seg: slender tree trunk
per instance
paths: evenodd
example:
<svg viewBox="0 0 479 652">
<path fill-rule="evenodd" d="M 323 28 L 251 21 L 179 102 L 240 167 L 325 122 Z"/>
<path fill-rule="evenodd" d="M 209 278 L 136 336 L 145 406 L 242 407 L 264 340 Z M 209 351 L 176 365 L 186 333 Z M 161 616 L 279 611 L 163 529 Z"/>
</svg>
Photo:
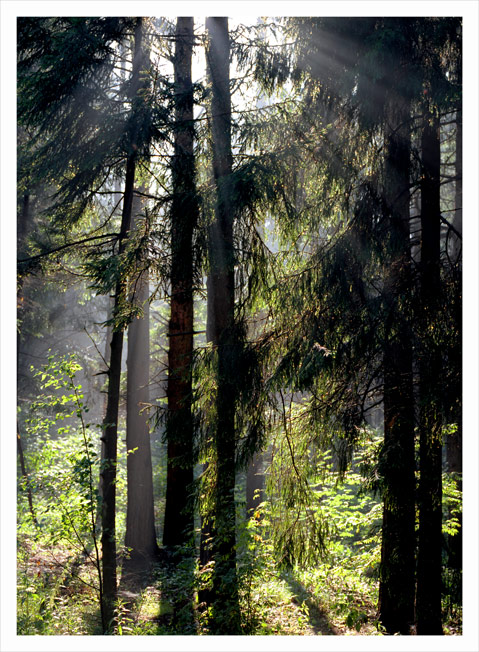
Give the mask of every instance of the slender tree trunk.
<svg viewBox="0 0 479 652">
<path fill-rule="evenodd" d="M 455 366 L 458 371 L 454 388 L 454 399 L 453 418 L 457 426 L 457 431 L 447 436 L 446 444 L 447 466 L 448 472 L 457 474 L 458 480 L 458 489 L 462 492 L 462 386 L 460 373 L 462 356 L 462 300 L 458 298 L 454 307 L 454 316 L 457 342 L 457 346 L 454 352 L 455 358 Z M 459 105 L 456 116 L 456 154 L 455 211 L 454 227 L 462 236 L 462 109 Z M 461 516 L 459 530 L 455 535 L 448 536 L 448 546 L 449 552 L 448 565 L 458 573 L 459 579 L 457 590 L 457 598 L 461 600 L 462 590 L 462 518 Z M 454 238 L 455 245 L 453 249 L 453 259 L 455 264 L 454 277 L 458 287 L 457 297 L 462 297 L 462 273 L 461 240 Z"/>
<path fill-rule="evenodd" d="M 390 242 L 391 260 L 385 284 L 386 301 L 390 304 L 384 354 L 384 440 L 383 465 L 385 476 L 379 598 L 379 619 L 389 633 L 409 634 L 414 617 L 415 487 L 414 426 L 414 411 L 412 369 L 412 339 L 406 311 L 410 298 L 411 282 L 409 220 L 410 123 L 409 118 L 409 106 L 398 97 L 390 106 L 389 117 L 390 124 L 385 139 L 386 147 L 384 197 L 390 217 Z"/>
<path fill-rule="evenodd" d="M 216 186 L 215 218 L 210 233 L 209 253 L 210 257 L 210 279 L 212 322 L 212 340 L 217 356 L 217 369 L 216 420 L 214 438 L 216 453 L 215 519 L 214 558 L 215 562 L 213 585 L 213 631 L 218 634 L 232 634 L 239 632 L 239 614 L 236 569 L 236 538 L 234 493 L 235 483 L 235 404 L 236 400 L 235 377 L 235 366 L 239 353 L 239 343 L 234 314 L 234 269 L 235 259 L 233 239 L 234 206 L 232 182 L 231 121 L 231 101 L 229 85 L 229 65 L 230 49 L 227 18 L 208 18 L 206 22 L 208 33 L 207 63 L 212 86 L 211 121 L 214 177 Z"/>
<path fill-rule="evenodd" d="M 193 89 L 191 75 L 191 67 L 194 35 L 193 28 L 193 17 L 177 18 L 175 58 L 174 63 L 175 85 L 175 144 L 172 164 L 173 198 L 171 214 L 171 308 L 169 325 L 168 380 L 167 392 L 168 406 L 167 441 L 167 486 L 163 542 L 165 546 L 176 546 L 191 543 L 194 529 L 192 492 L 193 476 L 192 375 L 191 370 L 193 350 L 193 234 L 198 218 L 198 207 L 195 184 L 193 101 Z"/>
<path fill-rule="evenodd" d="M 152 467 L 150 437 L 146 407 L 149 402 L 149 277 L 147 270 L 142 270 L 134 284 L 134 295 L 130 298 L 143 309 L 143 316 L 132 321 L 128 328 L 127 381 L 127 413 L 126 438 L 127 452 L 127 508 L 125 546 L 131 551 L 124 565 L 125 573 L 147 570 L 158 552 L 155 527 Z M 132 230 L 139 229 L 142 221 L 141 214 L 141 200 L 136 196 L 133 201 L 133 217 Z"/>
<path fill-rule="evenodd" d="M 103 360 L 105 364 L 105 369 L 104 373 L 108 376 L 110 363 L 111 348 L 112 328 L 111 323 L 108 323 L 106 328 Z M 100 470 L 98 481 L 98 499 L 96 519 L 98 533 L 101 532 L 102 522 L 103 484 L 101 469 Z M 113 317 L 114 297 L 109 296 L 106 312 L 106 322 L 110 322 Z M 102 422 L 105 423 L 106 413 L 108 402 L 108 383 L 107 389 L 102 391 L 104 394 L 102 418 Z M 106 459 L 105 442 L 104 436 L 102 436 L 100 442 L 100 460 Z"/>
<path fill-rule="evenodd" d="M 26 257 L 26 240 L 30 229 L 31 221 L 31 209 L 30 195 L 26 192 L 22 198 L 22 204 L 19 218 L 17 221 L 17 254 L 19 258 Z M 26 465 L 19 425 L 17 420 L 17 452 L 20 463 L 21 471 L 25 481 L 25 485 L 29 507 L 32 518 L 34 524 L 37 525 L 36 513 L 34 508 L 32 491 L 29 474 Z M 23 308 L 23 295 L 22 295 L 24 276 L 18 275 L 17 280 L 17 318 L 20 322 Z M 18 330 L 17 335 L 17 371 L 19 366 L 20 338 L 20 333 Z"/>
<path fill-rule="evenodd" d="M 453 224 L 457 232 L 462 235 L 463 207 L 462 172 L 463 146 L 463 129 L 462 106 L 461 100 L 456 109 L 456 150 L 455 173 L 456 180 L 455 183 L 455 208 Z M 461 257 L 462 247 L 462 240 L 453 235 L 453 257 L 455 262 L 459 262 Z M 459 73 L 459 80 L 462 80 L 462 66 L 460 66 Z"/>
<path fill-rule="evenodd" d="M 263 501 L 264 487 L 263 460 L 263 456 L 261 452 L 257 452 L 252 457 L 247 468 L 246 483 L 246 504 L 247 516 L 251 517 L 259 504 Z"/>
<path fill-rule="evenodd" d="M 211 514 L 202 514 L 201 519 L 200 546 L 199 555 L 200 566 L 203 568 L 213 561 L 212 552 L 212 544 L 214 537 L 214 528 L 213 519 Z M 206 340 L 208 343 L 212 342 L 212 322 L 214 317 L 212 311 L 212 293 L 210 279 L 210 275 L 207 278 L 207 311 L 206 334 Z M 212 600 L 212 591 L 208 588 L 203 587 L 198 592 L 198 599 L 199 603 L 211 604 Z M 209 462 L 205 462 L 202 469 L 202 473 L 206 474 L 209 466 Z"/>
<path fill-rule="evenodd" d="M 102 560 L 104 621 L 103 625 L 105 633 L 111 630 L 113 622 L 115 603 L 117 595 L 116 540 L 115 524 L 116 510 L 116 476 L 118 419 L 120 391 L 121 365 L 124 333 L 122 328 L 113 328 L 110 346 L 110 364 L 108 374 L 108 385 L 107 404 L 103 430 L 104 456 L 101 463 L 102 499 L 102 534 L 101 538 Z M 137 151 L 135 134 L 131 134 L 130 150 L 127 160 L 122 215 L 119 240 L 119 256 L 124 253 L 131 225 L 132 204 Z M 138 19 L 135 31 L 135 43 L 132 76 L 132 98 L 136 97 L 140 84 L 140 72 L 143 61 L 142 50 L 142 19 Z M 116 285 L 114 299 L 113 317 L 117 316 L 122 304 L 126 299 L 126 279 L 120 278 Z"/>
<path fill-rule="evenodd" d="M 26 249 L 26 241 L 30 229 L 31 219 L 31 199 L 30 195 L 27 191 L 22 198 L 22 205 L 21 210 L 17 224 L 17 241 L 18 257 L 23 258 L 27 256 L 25 249 Z"/>
<path fill-rule="evenodd" d="M 21 472 L 25 482 L 25 486 L 27 494 L 28 503 L 30 512 L 34 525 L 38 525 L 36 517 L 36 514 L 33 503 L 33 499 L 29 473 L 28 473 L 25 461 L 21 437 L 19 427 L 17 422 L 17 451 L 20 463 Z"/>
<path fill-rule="evenodd" d="M 421 310 L 420 320 L 421 332 L 419 369 L 420 377 L 419 391 L 420 407 L 420 470 L 419 493 L 419 536 L 416 608 L 417 634 L 442 635 L 441 612 L 442 494 L 442 455 L 441 352 L 434 340 L 434 329 L 441 304 L 440 297 L 440 127 L 439 118 L 426 113 L 422 133 L 421 222 L 421 241 L 420 288 Z"/>
</svg>

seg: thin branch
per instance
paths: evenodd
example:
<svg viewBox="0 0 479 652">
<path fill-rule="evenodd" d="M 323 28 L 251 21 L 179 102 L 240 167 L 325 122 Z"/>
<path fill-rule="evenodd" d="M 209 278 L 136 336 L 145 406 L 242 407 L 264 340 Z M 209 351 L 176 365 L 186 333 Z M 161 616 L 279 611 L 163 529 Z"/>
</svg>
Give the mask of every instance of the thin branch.
<svg viewBox="0 0 479 652">
<path fill-rule="evenodd" d="M 441 214 L 440 218 L 443 223 L 448 226 L 448 229 L 452 231 L 461 241 L 462 239 L 462 234 L 445 218 Z"/>
<path fill-rule="evenodd" d="M 96 343 L 88 331 L 86 327 L 84 327 L 84 330 L 89 338 L 92 342 L 97 352 L 100 356 L 104 363 L 107 369 L 109 368 L 108 362 L 105 359 L 103 355 L 99 349 Z M 109 373 L 107 372 L 100 372 L 100 374 L 96 374 L 94 375 L 99 375 L 103 373 Z"/>
<path fill-rule="evenodd" d="M 62 245 L 54 249 L 36 255 L 28 258 L 18 260 L 17 263 L 29 263 L 42 258 L 46 257 L 63 250 L 89 242 L 95 240 L 110 238 L 118 238 L 119 234 L 115 233 L 110 233 L 101 235 L 88 237 L 82 240 Z"/>
</svg>

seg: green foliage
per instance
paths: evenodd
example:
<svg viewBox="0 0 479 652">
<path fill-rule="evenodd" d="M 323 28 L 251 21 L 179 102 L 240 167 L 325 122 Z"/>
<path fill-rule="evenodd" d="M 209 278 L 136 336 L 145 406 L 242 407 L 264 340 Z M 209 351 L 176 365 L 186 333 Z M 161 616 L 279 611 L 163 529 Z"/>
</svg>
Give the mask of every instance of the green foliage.
<svg viewBox="0 0 479 652">
<path fill-rule="evenodd" d="M 254 515 L 240 526 L 237 545 L 237 573 L 239 589 L 240 603 L 242 611 L 242 623 L 243 633 L 248 634 L 258 633 L 262 626 L 264 605 L 262 601 L 265 586 L 271 583 L 277 577 L 278 571 L 274 555 L 274 547 L 268 532 L 271 526 L 269 505 L 265 502 L 258 505 Z"/>
<path fill-rule="evenodd" d="M 329 549 L 333 557 L 337 554 L 344 557 L 347 551 L 347 556 L 351 558 L 351 565 L 359 575 L 365 575 L 371 577 L 377 577 L 378 568 L 380 557 L 380 532 L 382 517 L 382 504 L 370 494 L 364 490 L 364 481 L 359 473 L 350 472 L 345 475 L 343 480 L 338 482 L 337 474 L 332 470 L 330 457 L 328 468 L 317 487 L 316 491 L 324 517 L 331 523 L 332 539 L 337 543 Z"/>
<path fill-rule="evenodd" d="M 17 563 L 17 631 L 19 635 L 80 635 L 101 633 L 98 594 L 94 585 L 96 570 L 85 558 L 71 554 L 71 550 L 62 546 L 51 547 L 48 541 L 42 543 L 39 539 L 27 538 L 22 534 L 19 538 L 19 547 Z"/>
<path fill-rule="evenodd" d="M 77 545 L 84 546 L 83 537 L 88 535 L 91 524 L 91 514 L 96 513 L 97 505 L 96 489 L 92 487 L 92 479 L 98 464 L 97 446 L 91 433 L 91 425 L 84 420 L 89 408 L 84 403 L 81 385 L 76 384 L 75 374 L 82 369 L 76 362 L 73 354 L 56 360 L 51 355 L 44 369 L 33 374 L 40 380 L 40 388 L 47 392 L 38 396 L 30 407 L 30 414 L 25 420 L 25 432 L 28 445 L 27 462 L 38 505 L 37 511 L 39 526 L 44 534 L 48 533 L 54 544 L 64 537 Z M 58 509 L 51 509 L 54 503 Z"/>
<path fill-rule="evenodd" d="M 28 516 L 25 493 L 26 479 L 22 476 L 19 480 L 18 530 L 20 559 L 22 546 L 31 544 L 49 548 L 55 561 L 54 551 L 60 546 L 67 552 L 63 565 L 66 569 L 82 557 L 99 571 L 99 562 L 96 533 L 96 517 L 99 506 L 97 486 L 98 458 L 97 445 L 91 433 L 91 426 L 85 419 L 88 409 L 84 403 L 80 385 L 75 382 L 75 375 L 82 369 L 71 355 L 57 359 L 50 355 L 47 365 L 35 374 L 40 379 L 40 387 L 44 391 L 30 407 L 30 414 L 25 421 L 25 439 L 28 444 L 26 462 L 29 473 L 28 481 L 34 496 L 37 523 L 33 524 Z M 58 587 L 51 587 L 40 580 L 35 580 L 26 586 L 19 586 L 20 612 L 19 627 L 42 629 L 46 624 Z M 31 616 L 33 609 L 36 614 L 33 621 Z M 94 589 L 99 591 L 98 583 Z"/>
<path fill-rule="evenodd" d="M 375 620 L 374 601 L 377 596 L 378 571 L 380 558 L 380 533 L 382 517 L 382 503 L 367 490 L 360 469 L 375 451 L 376 437 L 366 438 L 353 460 L 353 471 L 346 473 L 341 479 L 337 471 L 337 464 L 331 452 L 316 451 L 309 465 L 316 470 L 316 476 L 311 476 L 309 500 L 304 509 L 310 512 L 301 519 L 297 517 L 301 501 L 290 504 L 295 507 L 293 521 L 284 506 L 284 498 L 279 512 L 275 497 L 261 504 L 251 519 L 239 529 L 238 548 L 238 575 L 244 632 L 258 634 L 282 632 L 285 624 L 276 629 L 269 624 L 271 603 L 274 598 L 280 604 L 299 604 L 304 614 L 296 614 L 297 627 L 318 626 L 319 613 L 324 607 L 332 619 L 330 626 L 349 630 L 374 632 L 379 627 Z M 315 536 L 314 519 L 328 522 L 328 536 L 324 538 L 320 555 L 301 556 L 295 552 Z M 289 564 L 285 564 L 288 547 L 284 548 L 286 531 L 294 532 L 289 539 Z M 300 467 L 300 457 L 294 460 Z M 294 481 L 300 482 L 293 472 Z M 280 455 L 276 447 L 275 454 Z"/>
<path fill-rule="evenodd" d="M 442 531 L 443 535 L 448 535 L 453 536 L 458 534 L 461 524 L 460 518 L 462 514 L 462 492 L 459 487 L 461 480 L 460 474 L 454 473 L 442 473 L 442 482 L 443 498 L 442 502 L 443 512 L 443 516 Z"/>
</svg>

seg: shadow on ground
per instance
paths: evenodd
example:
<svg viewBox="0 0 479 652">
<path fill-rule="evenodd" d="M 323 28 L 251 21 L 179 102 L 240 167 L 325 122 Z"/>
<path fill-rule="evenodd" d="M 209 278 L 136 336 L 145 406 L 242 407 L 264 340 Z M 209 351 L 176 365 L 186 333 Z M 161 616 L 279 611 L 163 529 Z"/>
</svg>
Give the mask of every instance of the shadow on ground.
<svg viewBox="0 0 479 652">
<path fill-rule="evenodd" d="M 191 556 L 173 553 L 167 553 L 162 548 L 157 562 L 146 567 L 141 564 L 124 563 L 118 594 L 124 609 L 135 620 L 139 623 L 149 623 L 156 630 L 150 629 L 149 633 L 158 635 L 167 634 L 195 635 L 197 631 L 197 620 L 194 604 L 194 561 Z"/>
<path fill-rule="evenodd" d="M 293 602 L 296 602 L 300 606 L 304 605 L 308 608 L 306 612 L 308 615 L 309 625 L 316 635 L 340 635 L 339 630 L 331 623 L 325 610 L 318 606 L 317 601 L 307 589 L 296 579 L 289 573 L 284 573 L 282 576 L 289 586 L 294 595 Z"/>
</svg>

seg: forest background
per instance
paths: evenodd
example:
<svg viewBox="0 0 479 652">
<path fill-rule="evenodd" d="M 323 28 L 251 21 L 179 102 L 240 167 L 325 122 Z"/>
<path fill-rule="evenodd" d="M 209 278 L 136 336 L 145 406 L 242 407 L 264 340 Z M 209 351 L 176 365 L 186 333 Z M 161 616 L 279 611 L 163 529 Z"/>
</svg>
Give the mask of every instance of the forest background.
<svg viewBox="0 0 479 652">
<path fill-rule="evenodd" d="M 6 188 L 14 186 L 14 180 L 8 172 L 8 167 L 15 169 L 11 156 L 7 160 L 7 153 L 16 150 L 8 144 L 13 137 L 12 116 L 2 111 L 2 251 L 2 432 L 6 432 L 14 421 L 13 406 L 15 402 L 11 380 L 14 358 L 10 350 L 15 340 L 14 327 L 14 256 L 12 245 L 14 241 L 13 223 L 4 218 L 10 212 L 15 215 L 13 192 L 10 199 Z M 464 243 L 465 313 L 465 337 L 466 363 L 464 371 L 464 387 L 465 423 L 470 425 L 471 432 L 477 432 L 477 224 L 465 222 L 465 229 L 468 233 Z M 464 99 L 465 129 L 470 136 L 465 140 L 464 188 L 466 215 L 477 215 L 477 92 L 477 10 L 475 16 L 471 15 L 469 24 L 466 16 L 464 23 L 465 80 Z M 14 474 L 7 467 L 14 468 L 15 449 L 2 437 L 2 571 L 2 637 L 10 621 L 7 590 L 13 586 L 12 570 L 8 571 L 14 527 L 13 501 L 9 501 L 14 481 Z M 475 571 L 474 552 L 477 548 L 477 481 L 472 472 L 465 484 L 465 516 L 469 512 L 471 518 L 469 536 L 466 541 L 466 564 L 470 564 L 471 577 L 478 577 Z M 452 8 L 449 3 L 434 3 L 435 11 L 444 15 L 449 12 L 458 15 L 463 7 L 466 15 L 476 3 L 458 2 Z M 477 441 L 465 440 L 465 461 L 466 479 L 468 465 L 477 470 Z M 466 624 L 468 608 L 472 614 L 477 604 L 476 586 L 470 583 L 468 588 L 466 575 L 466 594 L 464 618 Z M 9 92 L 8 67 L 5 71 L 9 55 L 2 51 L 2 107 Z M 2 3 L 2 48 L 8 46 L 7 25 L 12 16 L 7 16 L 6 8 L 14 3 Z M 411 3 L 390 3 L 388 10 L 393 15 L 404 12 L 408 16 Z M 303 15 L 311 15 L 318 11 L 318 5 L 326 11 L 327 3 L 315 3 L 307 7 L 308 3 L 299 3 L 307 8 L 298 10 Z M 283 15 L 294 15 L 292 7 L 280 7 L 280 3 L 274 3 L 276 13 Z M 214 3 L 201 3 L 203 14 L 215 15 Z M 141 3 L 136 3 L 134 13 L 148 15 L 153 13 L 151 8 L 143 8 Z M 456 642 L 449 639 L 447 649 L 475 649 L 463 646 L 468 640 L 461 641 L 458 648 L 453 647 Z M 192 13 L 191 4 L 185 3 L 183 14 Z M 174 14 L 179 16 L 181 3 L 175 3 Z M 272 13 L 272 8 L 265 3 L 264 15 Z M 42 15 L 47 14 L 48 3 L 42 3 Z M 334 649 L 341 649 L 342 641 L 334 641 Z M 195 640 L 195 649 L 202 649 L 202 641 Z M 74 2 L 71 8 L 62 7 L 62 14 L 73 10 Z M 15 3 L 17 15 L 21 12 L 21 3 Z M 35 649 L 41 649 L 42 642 L 36 639 Z M 308 641 L 301 640 L 302 649 L 307 649 Z M 354 649 L 361 649 L 357 638 L 354 642 Z M 376 642 L 368 640 L 369 649 L 373 649 Z M 235 3 L 231 3 L 230 15 L 234 15 Z M 123 640 L 115 644 L 117 649 L 122 649 Z M 343 4 L 351 8 L 351 3 L 335 3 L 336 7 Z M 426 16 L 431 3 L 422 3 L 426 8 Z M 110 7 L 112 3 L 105 3 L 105 14 Z M 212 641 L 203 641 L 210 650 Z M 105 650 L 109 641 L 102 641 L 102 646 Z M 361 16 L 365 8 L 365 3 L 361 3 Z M 279 642 L 271 642 L 279 650 Z M 270 641 L 260 642 L 263 648 Z M 165 646 L 162 640 L 162 649 L 173 649 Z M 70 649 L 85 649 L 81 647 L 75 648 L 73 643 Z M 128 641 L 129 646 L 137 644 L 133 641 Z M 434 649 L 441 649 L 441 641 Z M 13 647 L 1 649 L 26 649 Z M 52 16 L 58 14 L 53 8 Z M 8 531 L 13 534 L 9 540 Z M 9 106 L 8 113 L 14 110 Z M 335 12 L 330 4 L 329 10 Z"/>
</svg>

